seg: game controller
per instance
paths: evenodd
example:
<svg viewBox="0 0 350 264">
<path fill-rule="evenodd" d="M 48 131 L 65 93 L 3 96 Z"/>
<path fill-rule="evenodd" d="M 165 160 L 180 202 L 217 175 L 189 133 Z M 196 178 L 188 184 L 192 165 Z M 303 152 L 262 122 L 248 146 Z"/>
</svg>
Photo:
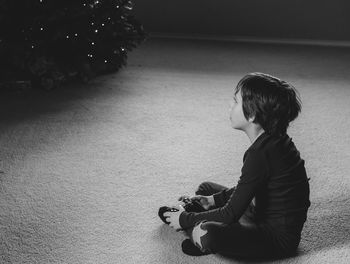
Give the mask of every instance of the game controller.
<svg viewBox="0 0 350 264">
<path fill-rule="evenodd" d="M 184 207 L 185 211 L 190 212 L 201 212 L 206 211 L 202 206 L 200 202 L 197 200 L 192 200 L 189 198 L 185 198 L 182 200 L 185 204 Z"/>
</svg>

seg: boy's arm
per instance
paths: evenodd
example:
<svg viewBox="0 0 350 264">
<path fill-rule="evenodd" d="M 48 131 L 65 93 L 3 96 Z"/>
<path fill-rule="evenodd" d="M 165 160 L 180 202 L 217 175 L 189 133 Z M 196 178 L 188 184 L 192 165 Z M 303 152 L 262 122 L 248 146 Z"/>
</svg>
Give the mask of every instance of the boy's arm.
<svg viewBox="0 0 350 264">
<path fill-rule="evenodd" d="M 221 207 L 225 205 L 234 191 L 236 187 L 232 187 L 234 188 L 226 189 L 215 194 L 213 196 L 215 203 L 215 207 Z"/>
<path fill-rule="evenodd" d="M 203 220 L 214 221 L 225 223 L 237 222 L 244 212 L 256 194 L 257 191 L 266 179 L 268 174 L 267 165 L 264 155 L 258 151 L 254 150 L 250 150 L 244 162 L 242 169 L 242 174 L 238 183 L 231 195 L 226 204 L 222 207 L 207 211 L 198 213 L 190 212 L 182 212 L 179 219 L 181 227 L 185 229 L 193 226 L 198 222 Z"/>
</svg>

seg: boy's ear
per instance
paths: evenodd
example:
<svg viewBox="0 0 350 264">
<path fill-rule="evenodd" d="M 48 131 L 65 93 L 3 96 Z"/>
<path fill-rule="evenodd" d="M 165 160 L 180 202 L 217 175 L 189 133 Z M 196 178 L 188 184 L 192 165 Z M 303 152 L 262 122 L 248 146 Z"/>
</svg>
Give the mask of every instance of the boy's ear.
<svg viewBox="0 0 350 264">
<path fill-rule="evenodd" d="M 250 116 L 252 117 L 249 117 L 248 121 L 251 122 L 253 122 L 255 120 L 255 116 Z"/>
</svg>

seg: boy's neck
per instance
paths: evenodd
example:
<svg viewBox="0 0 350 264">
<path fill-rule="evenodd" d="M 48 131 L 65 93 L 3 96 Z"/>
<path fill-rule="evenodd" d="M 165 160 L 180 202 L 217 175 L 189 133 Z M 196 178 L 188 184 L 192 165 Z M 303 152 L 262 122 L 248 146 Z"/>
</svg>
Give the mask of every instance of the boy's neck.
<svg viewBox="0 0 350 264">
<path fill-rule="evenodd" d="M 253 144 L 259 136 L 265 132 L 264 129 L 259 126 L 258 127 L 254 126 L 253 125 L 252 129 L 245 131 L 251 142 L 251 144 Z"/>
</svg>

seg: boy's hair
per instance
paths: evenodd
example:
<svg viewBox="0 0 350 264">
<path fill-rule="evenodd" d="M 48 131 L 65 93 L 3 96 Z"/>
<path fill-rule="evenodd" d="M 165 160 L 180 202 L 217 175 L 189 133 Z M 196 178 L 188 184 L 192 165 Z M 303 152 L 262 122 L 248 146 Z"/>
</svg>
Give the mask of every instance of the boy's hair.
<svg viewBox="0 0 350 264">
<path fill-rule="evenodd" d="M 289 123 L 295 119 L 301 110 L 301 101 L 297 90 L 291 85 L 286 82 L 267 74 L 261 73 L 249 73 L 240 80 L 235 89 L 235 95 L 241 90 L 242 102 L 242 106 L 244 115 L 247 120 L 251 117 L 255 115 L 254 123 L 260 124 L 266 133 L 274 135 L 282 135 L 286 134 Z"/>
</svg>

